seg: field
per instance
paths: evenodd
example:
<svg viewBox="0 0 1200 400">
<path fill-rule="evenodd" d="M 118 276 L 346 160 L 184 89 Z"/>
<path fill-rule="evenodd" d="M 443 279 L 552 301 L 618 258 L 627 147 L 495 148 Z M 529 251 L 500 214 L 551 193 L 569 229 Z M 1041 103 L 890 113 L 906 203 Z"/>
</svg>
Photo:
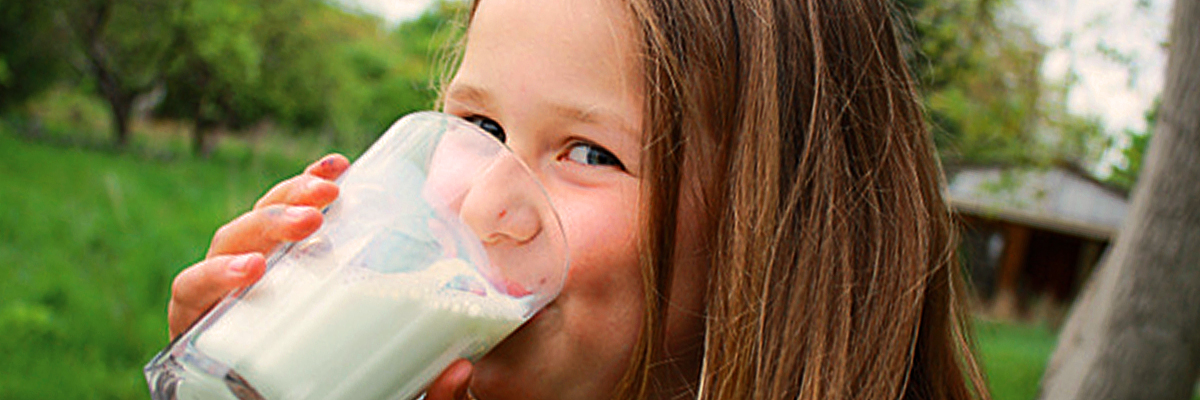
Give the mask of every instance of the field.
<svg viewBox="0 0 1200 400">
<path fill-rule="evenodd" d="M 1055 346 L 1055 333 L 1043 326 L 981 321 L 976 323 L 975 334 L 983 368 L 988 380 L 989 387 L 995 400 L 1019 400 L 1036 398 L 1044 365 Z"/>
<path fill-rule="evenodd" d="M 273 183 L 295 173 L 320 152 L 301 149 L 293 151 L 250 151 L 248 146 L 221 148 L 216 159 L 202 160 L 180 155 L 167 157 L 47 145 L 22 139 L 0 125 L 0 256 L 0 386 L 0 399 L 147 399 L 141 368 L 167 342 L 165 306 L 173 274 L 202 257 L 210 236 L 221 223 L 242 212 Z M 1054 345 L 1053 333 L 1042 327 L 980 322 L 977 335 L 992 390 L 998 400 L 1033 399 L 1045 360 Z"/>
</svg>

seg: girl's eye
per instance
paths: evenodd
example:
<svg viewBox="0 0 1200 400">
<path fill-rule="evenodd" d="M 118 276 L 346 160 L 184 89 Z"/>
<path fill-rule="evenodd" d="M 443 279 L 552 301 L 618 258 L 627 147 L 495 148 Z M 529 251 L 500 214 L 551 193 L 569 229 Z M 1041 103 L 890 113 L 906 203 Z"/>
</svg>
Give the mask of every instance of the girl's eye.
<svg viewBox="0 0 1200 400">
<path fill-rule="evenodd" d="M 585 165 L 615 167 L 621 170 L 625 169 L 624 165 L 617 157 L 607 150 L 595 145 L 584 143 L 577 143 L 572 146 L 567 155 L 568 159 Z"/>
<path fill-rule="evenodd" d="M 493 136 L 502 143 L 506 142 L 506 134 L 502 126 L 494 120 L 490 118 L 475 115 L 463 118 L 467 121 L 478 126 L 483 130 Z"/>
</svg>

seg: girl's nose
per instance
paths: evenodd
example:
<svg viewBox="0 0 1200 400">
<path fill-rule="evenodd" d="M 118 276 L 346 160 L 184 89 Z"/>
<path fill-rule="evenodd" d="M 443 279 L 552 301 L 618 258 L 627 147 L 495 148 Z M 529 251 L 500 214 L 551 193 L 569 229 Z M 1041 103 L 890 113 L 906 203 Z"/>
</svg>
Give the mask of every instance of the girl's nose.
<svg viewBox="0 0 1200 400">
<path fill-rule="evenodd" d="M 482 171 L 463 199 L 460 211 L 461 218 L 487 246 L 498 245 L 521 245 L 534 239 L 544 228 L 538 200 L 542 195 L 541 190 L 513 154 L 505 153 L 498 157 Z"/>
</svg>

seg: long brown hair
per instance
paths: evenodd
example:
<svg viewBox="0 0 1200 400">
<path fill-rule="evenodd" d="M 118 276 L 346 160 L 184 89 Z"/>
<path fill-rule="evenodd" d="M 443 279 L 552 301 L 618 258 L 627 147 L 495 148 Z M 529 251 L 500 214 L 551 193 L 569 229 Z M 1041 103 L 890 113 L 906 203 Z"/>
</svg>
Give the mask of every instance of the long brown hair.
<svg viewBox="0 0 1200 400">
<path fill-rule="evenodd" d="M 640 341 L 618 393 L 620 398 L 643 398 L 654 391 L 655 368 L 663 368 L 665 325 L 682 182 L 687 168 L 700 168 L 703 214 L 712 222 L 703 242 L 708 246 L 710 268 L 703 361 L 695 396 L 702 399 L 964 399 L 988 397 L 971 352 L 963 313 L 961 281 L 955 260 L 953 223 L 942 193 L 942 175 L 901 50 L 893 11 L 886 0 L 629 0 L 631 12 L 641 29 L 647 85 L 645 170 L 648 211 L 643 266 L 647 308 Z"/>
</svg>

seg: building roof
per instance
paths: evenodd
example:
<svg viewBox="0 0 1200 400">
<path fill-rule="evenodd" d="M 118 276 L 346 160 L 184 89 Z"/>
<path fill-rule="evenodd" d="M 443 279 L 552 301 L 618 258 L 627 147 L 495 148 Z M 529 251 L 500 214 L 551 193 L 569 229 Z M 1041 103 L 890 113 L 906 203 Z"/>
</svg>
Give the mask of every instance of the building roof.
<svg viewBox="0 0 1200 400">
<path fill-rule="evenodd" d="M 1125 194 L 1104 185 L 1077 169 L 1061 166 L 1041 169 L 994 166 L 961 167 L 951 174 L 948 187 L 950 205 L 960 213 L 1018 223 L 1052 231 L 1099 240 L 1111 240 L 1119 229 L 1128 209 L 1128 201 Z"/>
</svg>

